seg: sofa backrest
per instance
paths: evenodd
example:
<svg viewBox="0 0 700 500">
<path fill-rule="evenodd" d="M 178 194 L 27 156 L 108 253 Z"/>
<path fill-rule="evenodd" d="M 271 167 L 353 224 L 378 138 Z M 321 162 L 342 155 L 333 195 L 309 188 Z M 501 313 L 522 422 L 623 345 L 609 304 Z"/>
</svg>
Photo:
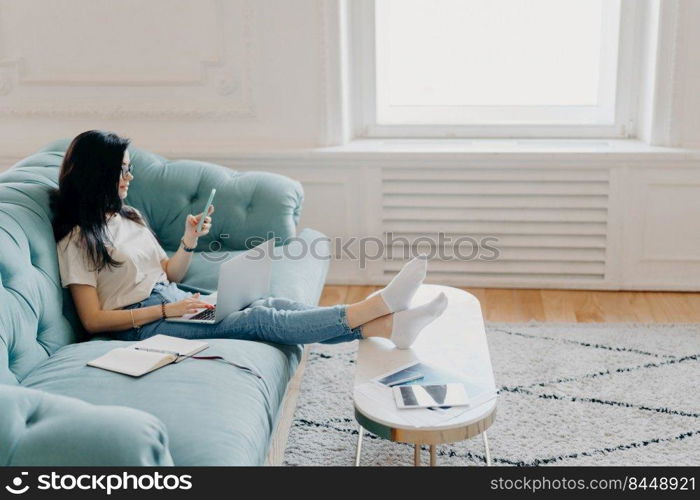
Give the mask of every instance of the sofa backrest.
<svg viewBox="0 0 700 500">
<path fill-rule="evenodd" d="M 49 192 L 57 187 L 58 171 L 70 139 L 63 139 L 49 144 L 33 155 L 21 161 L 0 175 L 0 383 L 16 384 L 60 347 L 83 339 L 84 333 L 77 316 L 69 291 L 61 287 L 56 252 L 51 223 L 53 216 L 49 207 Z M 259 172 L 238 172 L 217 165 L 191 160 L 170 161 L 161 156 L 133 147 L 129 147 L 135 178 L 131 185 L 126 202 L 141 211 L 148 220 L 165 250 L 175 250 L 179 244 L 187 214 L 202 211 L 212 187 L 218 188 L 215 200 L 216 214 L 210 234 L 199 242 L 199 251 L 245 249 L 247 237 L 272 234 L 284 240 L 294 236 L 300 214 L 303 192 L 300 184 L 281 175 Z"/>
</svg>

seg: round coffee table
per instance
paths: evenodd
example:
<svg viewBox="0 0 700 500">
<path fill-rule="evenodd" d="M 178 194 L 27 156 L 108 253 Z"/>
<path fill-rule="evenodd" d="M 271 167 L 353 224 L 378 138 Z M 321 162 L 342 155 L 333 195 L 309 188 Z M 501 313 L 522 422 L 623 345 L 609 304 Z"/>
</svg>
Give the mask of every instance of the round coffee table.
<svg viewBox="0 0 700 500">
<path fill-rule="evenodd" d="M 364 429 L 391 441 L 415 444 L 414 463 L 420 465 L 421 445 L 430 445 L 430 465 L 436 465 L 436 445 L 462 441 L 482 434 L 484 443 L 486 463 L 491 466 L 490 453 L 486 431 L 495 420 L 497 402 L 496 389 L 479 301 L 472 295 L 460 289 L 436 285 L 422 285 L 413 299 L 412 307 L 427 302 L 443 291 L 448 297 L 448 307 L 443 315 L 425 328 L 411 349 L 399 350 L 389 341 L 378 337 L 360 340 L 357 358 L 353 399 L 356 419 L 359 425 L 355 466 L 360 464 Z M 382 404 L 357 388 L 375 378 L 413 362 L 422 362 L 459 374 L 484 389 L 468 410 L 449 420 L 425 426 L 410 425 L 400 413 L 423 410 L 399 410 L 394 406 Z"/>
</svg>

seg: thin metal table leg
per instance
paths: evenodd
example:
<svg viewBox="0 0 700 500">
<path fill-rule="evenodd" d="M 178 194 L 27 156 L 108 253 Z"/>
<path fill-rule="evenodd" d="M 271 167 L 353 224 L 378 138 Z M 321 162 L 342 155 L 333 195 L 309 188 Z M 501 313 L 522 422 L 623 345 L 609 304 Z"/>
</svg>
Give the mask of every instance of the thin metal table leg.
<svg viewBox="0 0 700 500">
<path fill-rule="evenodd" d="M 362 441 L 363 437 L 364 429 L 361 425 L 358 424 L 358 437 L 356 450 L 355 465 L 355 466 L 359 466 L 360 464 L 361 453 L 362 447 Z"/>
<path fill-rule="evenodd" d="M 482 433 L 485 450 L 486 466 L 491 466 L 492 464 L 488 439 L 486 432 Z"/>
<path fill-rule="evenodd" d="M 421 447 L 419 444 L 415 444 L 414 453 L 414 465 L 416 466 L 420 466 L 421 464 Z"/>
<path fill-rule="evenodd" d="M 430 466 L 436 466 L 436 445 L 430 445 Z"/>
</svg>

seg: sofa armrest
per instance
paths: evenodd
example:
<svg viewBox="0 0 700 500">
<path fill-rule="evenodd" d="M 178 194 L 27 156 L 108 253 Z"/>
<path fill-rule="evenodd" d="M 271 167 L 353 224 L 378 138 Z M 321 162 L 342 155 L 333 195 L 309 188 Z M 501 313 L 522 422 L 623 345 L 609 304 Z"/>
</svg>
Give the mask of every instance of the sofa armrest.
<svg viewBox="0 0 700 500">
<path fill-rule="evenodd" d="M 164 424 L 155 417 L 145 412 L 125 407 L 93 405 L 80 400 L 16 386 L 0 385 L 0 465 L 11 466 L 162 466 L 173 465 L 168 446 L 168 438 Z"/>
</svg>

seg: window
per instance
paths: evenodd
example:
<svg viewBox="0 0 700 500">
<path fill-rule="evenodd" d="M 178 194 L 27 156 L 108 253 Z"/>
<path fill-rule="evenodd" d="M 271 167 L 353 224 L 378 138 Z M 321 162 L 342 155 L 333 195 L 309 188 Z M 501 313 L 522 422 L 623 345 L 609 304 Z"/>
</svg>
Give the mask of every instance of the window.
<svg viewBox="0 0 700 500">
<path fill-rule="evenodd" d="M 355 83 L 361 110 L 355 118 L 360 128 L 358 136 L 496 136 L 617 137 L 628 136 L 633 128 L 633 112 L 634 32 L 636 20 L 634 0 L 352 0 L 352 10 Z"/>
</svg>

